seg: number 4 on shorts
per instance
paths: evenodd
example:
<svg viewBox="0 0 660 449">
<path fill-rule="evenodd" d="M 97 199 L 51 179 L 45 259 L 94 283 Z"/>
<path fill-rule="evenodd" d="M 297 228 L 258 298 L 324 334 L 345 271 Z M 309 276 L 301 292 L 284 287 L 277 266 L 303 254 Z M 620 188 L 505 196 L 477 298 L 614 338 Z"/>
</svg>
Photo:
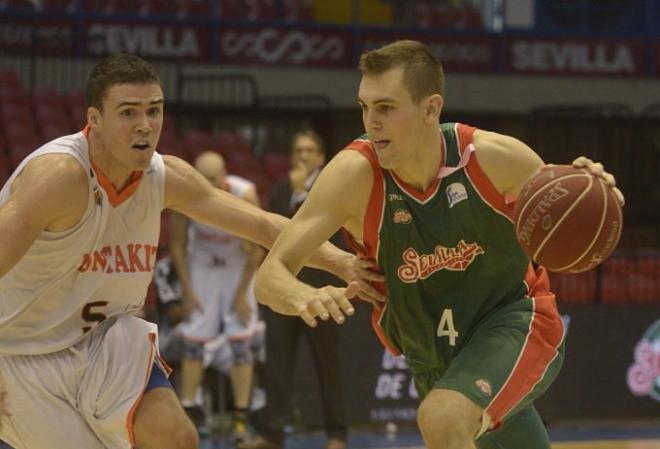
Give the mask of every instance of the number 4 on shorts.
<svg viewBox="0 0 660 449">
<path fill-rule="evenodd" d="M 456 339 L 459 335 L 454 326 L 453 313 L 452 309 L 444 309 L 438 326 L 436 335 L 439 337 L 449 337 L 449 346 L 456 346 Z"/>
</svg>

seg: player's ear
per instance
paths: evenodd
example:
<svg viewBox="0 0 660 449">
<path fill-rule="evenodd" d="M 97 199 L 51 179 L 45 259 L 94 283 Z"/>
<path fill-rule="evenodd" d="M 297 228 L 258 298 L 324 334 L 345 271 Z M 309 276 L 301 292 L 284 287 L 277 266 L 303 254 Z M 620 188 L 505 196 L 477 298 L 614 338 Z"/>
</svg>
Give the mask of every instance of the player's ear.
<svg viewBox="0 0 660 449">
<path fill-rule="evenodd" d="M 93 107 L 89 107 L 87 110 L 87 121 L 89 126 L 93 128 L 98 126 L 100 121 L 100 116 L 101 116 L 100 112 L 97 108 Z"/>
<path fill-rule="evenodd" d="M 439 120 L 440 115 L 444 102 L 444 100 L 442 96 L 438 94 L 434 94 L 426 98 L 425 103 L 425 115 L 427 122 L 436 124 Z"/>
</svg>

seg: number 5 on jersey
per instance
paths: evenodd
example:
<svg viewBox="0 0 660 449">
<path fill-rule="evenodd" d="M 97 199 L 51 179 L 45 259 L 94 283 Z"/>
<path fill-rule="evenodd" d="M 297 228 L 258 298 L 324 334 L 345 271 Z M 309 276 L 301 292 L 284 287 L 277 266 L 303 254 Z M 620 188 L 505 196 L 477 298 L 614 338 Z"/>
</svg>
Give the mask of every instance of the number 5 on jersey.
<svg viewBox="0 0 660 449">
<path fill-rule="evenodd" d="M 456 346 L 456 339 L 459 335 L 458 331 L 456 331 L 453 318 L 453 313 L 452 309 L 444 309 L 442 314 L 440 320 L 436 333 L 437 337 L 449 337 L 449 346 Z"/>
</svg>

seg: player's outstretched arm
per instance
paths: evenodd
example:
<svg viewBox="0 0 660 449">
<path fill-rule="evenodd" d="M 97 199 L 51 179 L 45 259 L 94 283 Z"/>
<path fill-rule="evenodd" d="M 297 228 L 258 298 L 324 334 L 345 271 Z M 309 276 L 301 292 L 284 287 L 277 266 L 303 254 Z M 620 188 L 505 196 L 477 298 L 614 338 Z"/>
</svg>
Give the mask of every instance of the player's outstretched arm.
<svg viewBox="0 0 660 449">
<path fill-rule="evenodd" d="M 280 236 L 257 273 L 255 292 L 258 300 L 278 313 L 301 316 L 308 325 L 315 326 L 317 317 L 324 319 L 331 317 L 339 324 L 345 320 L 344 314 L 352 315 L 353 309 L 348 299 L 357 293 L 359 287 L 354 283 L 349 284 L 348 288 L 326 287 L 317 289 L 299 281 L 295 277 L 309 256 L 326 240 L 348 222 L 361 222 L 370 195 L 373 176 L 368 161 L 356 152 L 344 151 L 337 155 L 323 170 L 314 184 L 307 198 Z"/>
<path fill-rule="evenodd" d="M 29 162 L 20 175 L 13 183 L 10 197 L 0 208 L 0 278 L 9 271 L 18 263 L 42 231 L 46 230 L 55 232 L 67 230 L 75 226 L 82 217 L 87 207 L 89 190 L 85 170 L 72 156 L 61 154 L 49 154 L 38 157 Z"/>
<path fill-rule="evenodd" d="M 214 187 L 198 172 L 186 162 L 174 156 L 164 156 L 166 167 L 165 196 L 165 207 L 187 216 L 196 221 L 216 227 L 242 238 L 259 244 L 267 248 L 271 248 L 277 236 L 288 220 L 280 215 L 267 212 L 246 201 Z M 308 265 L 328 271 L 345 280 L 351 278 L 352 273 L 349 267 L 354 256 L 337 248 L 329 243 L 325 243 L 310 259 Z"/>
</svg>

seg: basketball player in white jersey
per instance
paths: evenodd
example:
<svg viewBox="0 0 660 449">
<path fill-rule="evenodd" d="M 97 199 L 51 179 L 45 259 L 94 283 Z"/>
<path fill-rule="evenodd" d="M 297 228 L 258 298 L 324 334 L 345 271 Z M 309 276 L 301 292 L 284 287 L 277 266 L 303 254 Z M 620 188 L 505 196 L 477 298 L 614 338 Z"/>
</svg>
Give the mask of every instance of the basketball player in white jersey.
<svg viewBox="0 0 660 449">
<path fill-rule="evenodd" d="M 172 213 L 170 225 L 170 254 L 181 284 L 184 302 L 198 306 L 192 308 L 189 318 L 176 329 L 184 340 L 184 355 L 182 363 L 180 397 L 183 406 L 199 429 L 205 428 L 203 413 L 196 395 L 203 373 L 203 354 L 205 344 L 218 337 L 221 332 L 230 340 L 233 357 L 233 362 L 230 372 L 235 409 L 232 434 L 235 441 L 244 439 L 247 435 L 247 410 L 249 405 L 252 382 L 253 364 L 251 342 L 256 332 L 257 319 L 256 300 L 253 293 L 253 279 L 256 268 L 265 254 L 260 247 L 225 232 L 185 218 L 182 214 Z M 201 154 L 195 161 L 195 167 L 215 187 L 224 190 L 257 206 L 259 202 L 255 185 L 249 180 L 227 173 L 222 156 L 215 152 L 208 151 Z"/>
<path fill-rule="evenodd" d="M 198 435 L 164 376 L 167 368 L 157 353 L 157 327 L 132 315 L 141 308 L 154 268 L 161 212 L 166 207 L 269 248 L 286 221 L 213 186 L 188 164 L 177 158 L 156 153 L 163 117 L 163 90 L 153 66 L 130 54 L 107 57 L 93 68 L 87 83 L 87 125 L 82 132 L 56 139 L 36 150 L 20 164 L 0 192 L 0 372 L 6 384 L 10 413 L 3 416 L 0 437 L 16 449 L 101 448 L 178 449 L 198 448 Z M 328 245 L 309 262 L 348 280 L 354 279 L 353 257 Z M 335 303 L 346 313 L 353 312 L 347 297 L 367 288 L 365 281 L 354 281 L 346 288 L 326 288 L 319 297 L 324 304 Z M 322 314 L 317 305 L 310 313 Z"/>
</svg>

